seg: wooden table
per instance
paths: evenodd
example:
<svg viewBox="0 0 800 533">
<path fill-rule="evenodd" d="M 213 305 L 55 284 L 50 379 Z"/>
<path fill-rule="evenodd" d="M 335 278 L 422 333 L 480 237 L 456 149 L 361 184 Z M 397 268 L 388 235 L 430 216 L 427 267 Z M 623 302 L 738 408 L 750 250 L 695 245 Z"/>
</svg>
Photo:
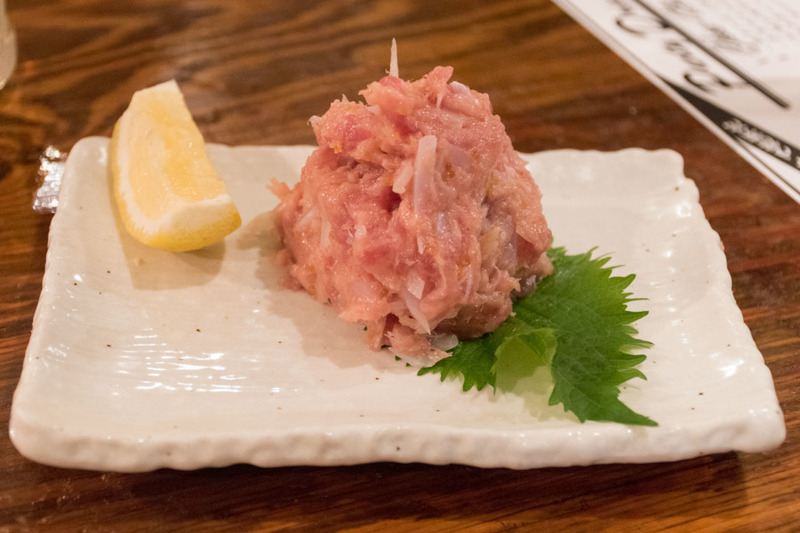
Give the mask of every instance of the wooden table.
<svg viewBox="0 0 800 533">
<path fill-rule="evenodd" d="M 487 2 L 339 1 L 260 2 L 149 0 L 8 0 L 10 15 L 18 33 L 19 63 L 11 83 L 0 93 L 0 530 L 130 531 L 158 526 L 158 530 L 298 531 L 367 530 L 405 531 L 410 529 L 495 531 L 512 529 L 653 531 L 671 528 L 710 531 L 797 530 L 800 526 L 800 398 L 796 392 L 800 373 L 800 207 L 555 6 L 543 0 Z M 40 155 L 48 144 L 67 151 L 82 136 L 109 135 L 133 91 L 173 77 L 179 81 L 206 140 L 229 144 L 306 144 L 314 142 L 307 120 L 343 93 L 351 96 L 386 70 L 391 37 L 400 42 L 401 76 L 416 79 L 437 64 L 454 65 L 457 79 L 490 95 L 518 150 L 528 152 L 558 148 L 613 150 L 632 146 L 675 149 L 686 159 L 686 174 L 697 182 L 707 217 L 724 242 L 735 296 L 771 371 L 786 418 L 788 440 L 771 454 L 725 454 L 666 464 L 620 465 L 516 471 L 455 466 L 376 464 L 335 468 L 298 467 L 267 469 L 244 466 L 186 472 L 164 470 L 142 475 L 65 470 L 34 464 L 19 455 L 8 438 L 9 413 L 41 288 L 50 216 L 32 211 Z"/>
</svg>

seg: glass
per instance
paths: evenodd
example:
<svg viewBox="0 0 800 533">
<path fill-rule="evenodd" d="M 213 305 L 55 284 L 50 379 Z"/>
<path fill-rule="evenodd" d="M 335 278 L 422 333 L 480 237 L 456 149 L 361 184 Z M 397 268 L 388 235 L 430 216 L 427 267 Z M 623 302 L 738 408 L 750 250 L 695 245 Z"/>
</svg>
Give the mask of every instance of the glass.
<svg viewBox="0 0 800 533">
<path fill-rule="evenodd" d="M 0 0 L 0 88 L 4 87 L 16 65 L 17 53 L 16 38 L 13 30 L 7 18 L 5 0 Z"/>
</svg>

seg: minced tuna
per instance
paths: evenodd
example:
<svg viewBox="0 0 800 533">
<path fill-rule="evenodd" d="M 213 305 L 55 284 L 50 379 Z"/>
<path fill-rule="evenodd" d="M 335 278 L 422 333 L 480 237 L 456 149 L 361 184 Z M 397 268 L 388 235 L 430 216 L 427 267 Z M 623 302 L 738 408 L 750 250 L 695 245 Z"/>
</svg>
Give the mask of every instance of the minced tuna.
<svg viewBox="0 0 800 533">
<path fill-rule="evenodd" d="M 451 67 L 438 67 L 421 79 L 410 83 L 390 74 L 360 92 L 366 103 L 336 100 L 322 117 L 311 118 L 318 145 L 303 167 L 300 182 L 292 189 L 275 182 L 271 188 L 281 199 L 275 216 L 285 249 L 281 253 L 293 285 L 306 290 L 320 302 L 329 303 L 345 321 L 365 323 L 367 345 L 376 350 L 386 346 L 403 355 L 430 354 L 435 338 L 475 338 L 496 328 L 512 312 L 512 299 L 533 289 L 537 281 L 552 270 L 546 253 L 552 237 L 542 212 L 540 191 L 513 147 L 500 118 L 493 114 L 489 97 L 451 79 Z"/>
</svg>

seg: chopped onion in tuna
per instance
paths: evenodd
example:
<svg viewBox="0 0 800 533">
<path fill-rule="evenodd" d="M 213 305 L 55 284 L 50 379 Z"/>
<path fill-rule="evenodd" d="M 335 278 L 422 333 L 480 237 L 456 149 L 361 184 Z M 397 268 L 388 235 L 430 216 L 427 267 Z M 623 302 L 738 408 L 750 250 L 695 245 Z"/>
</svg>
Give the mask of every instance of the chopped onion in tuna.
<svg viewBox="0 0 800 533">
<path fill-rule="evenodd" d="M 297 229 L 305 230 L 312 222 L 318 218 L 319 213 L 319 209 L 317 205 L 314 205 L 311 209 L 306 212 L 297 220 L 296 225 Z"/>
<path fill-rule="evenodd" d="M 450 333 L 451 334 L 440 333 L 433 335 L 431 344 L 434 347 L 445 352 L 455 347 L 459 342 L 457 335 Z"/>
<path fill-rule="evenodd" d="M 397 51 L 397 46 L 396 39 L 392 38 L 391 51 L 389 76 L 399 77 L 399 73 Z"/>
<path fill-rule="evenodd" d="M 471 163 L 471 157 L 469 153 L 461 148 L 451 143 L 447 143 L 447 146 L 450 164 L 454 167 L 458 167 L 468 171 Z"/>
<path fill-rule="evenodd" d="M 465 85 L 457 81 L 452 81 L 454 82 L 450 82 L 450 86 L 454 89 L 456 93 L 460 94 L 469 95 L 470 93 L 470 88 Z"/>
<path fill-rule="evenodd" d="M 361 238 L 365 236 L 367 232 L 366 227 L 362 224 L 356 224 L 354 227 L 354 237 L 357 238 Z"/>
<path fill-rule="evenodd" d="M 432 332 L 427 318 L 421 309 L 419 300 L 412 294 L 406 290 L 402 289 L 399 294 L 411 315 L 417 322 L 422 329 L 424 333 L 429 334 Z"/>
<path fill-rule="evenodd" d="M 331 225 L 328 219 L 324 215 L 321 217 L 320 240 L 320 247 L 327 248 L 330 242 Z"/>
<path fill-rule="evenodd" d="M 473 273 L 471 269 L 465 269 L 466 273 L 464 277 L 465 281 L 466 281 L 464 291 L 464 296 L 467 300 L 472 296 L 473 282 Z"/>
<path fill-rule="evenodd" d="M 401 194 L 405 192 L 406 188 L 414 173 L 414 169 L 408 161 L 404 161 L 396 172 L 394 182 L 392 187 L 392 191 L 398 194 Z"/>
<path fill-rule="evenodd" d="M 421 213 L 425 204 L 430 201 L 435 185 L 434 181 L 435 177 L 436 153 L 437 139 L 435 135 L 426 135 L 419 139 L 415 160 L 414 179 L 414 212 Z"/>
<path fill-rule="evenodd" d="M 425 286 L 425 282 L 419 275 L 415 270 L 411 270 L 408 275 L 407 280 L 407 287 L 409 292 L 418 299 L 422 298 Z"/>
<path fill-rule="evenodd" d="M 445 213 L 441 212 L 436 215 L 435 231 L 437 235 L 441 237 L 448 233 L 449 227 L 448 221 Z"/>
</svg>

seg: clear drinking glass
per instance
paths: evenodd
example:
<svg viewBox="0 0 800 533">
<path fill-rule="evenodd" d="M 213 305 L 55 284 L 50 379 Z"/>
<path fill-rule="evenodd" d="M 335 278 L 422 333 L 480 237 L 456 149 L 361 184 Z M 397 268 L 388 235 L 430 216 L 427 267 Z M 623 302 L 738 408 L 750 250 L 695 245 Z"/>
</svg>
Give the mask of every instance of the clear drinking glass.
<svg viewBox="0 0 800 533">
<path fill-rule="evenodd" d="M 4 87 L 16 65 L 17 54 L 16 36 L 8 20 L 6 12 L 5 0 L 0 0 L 0 88 Z"/>
</svg>

